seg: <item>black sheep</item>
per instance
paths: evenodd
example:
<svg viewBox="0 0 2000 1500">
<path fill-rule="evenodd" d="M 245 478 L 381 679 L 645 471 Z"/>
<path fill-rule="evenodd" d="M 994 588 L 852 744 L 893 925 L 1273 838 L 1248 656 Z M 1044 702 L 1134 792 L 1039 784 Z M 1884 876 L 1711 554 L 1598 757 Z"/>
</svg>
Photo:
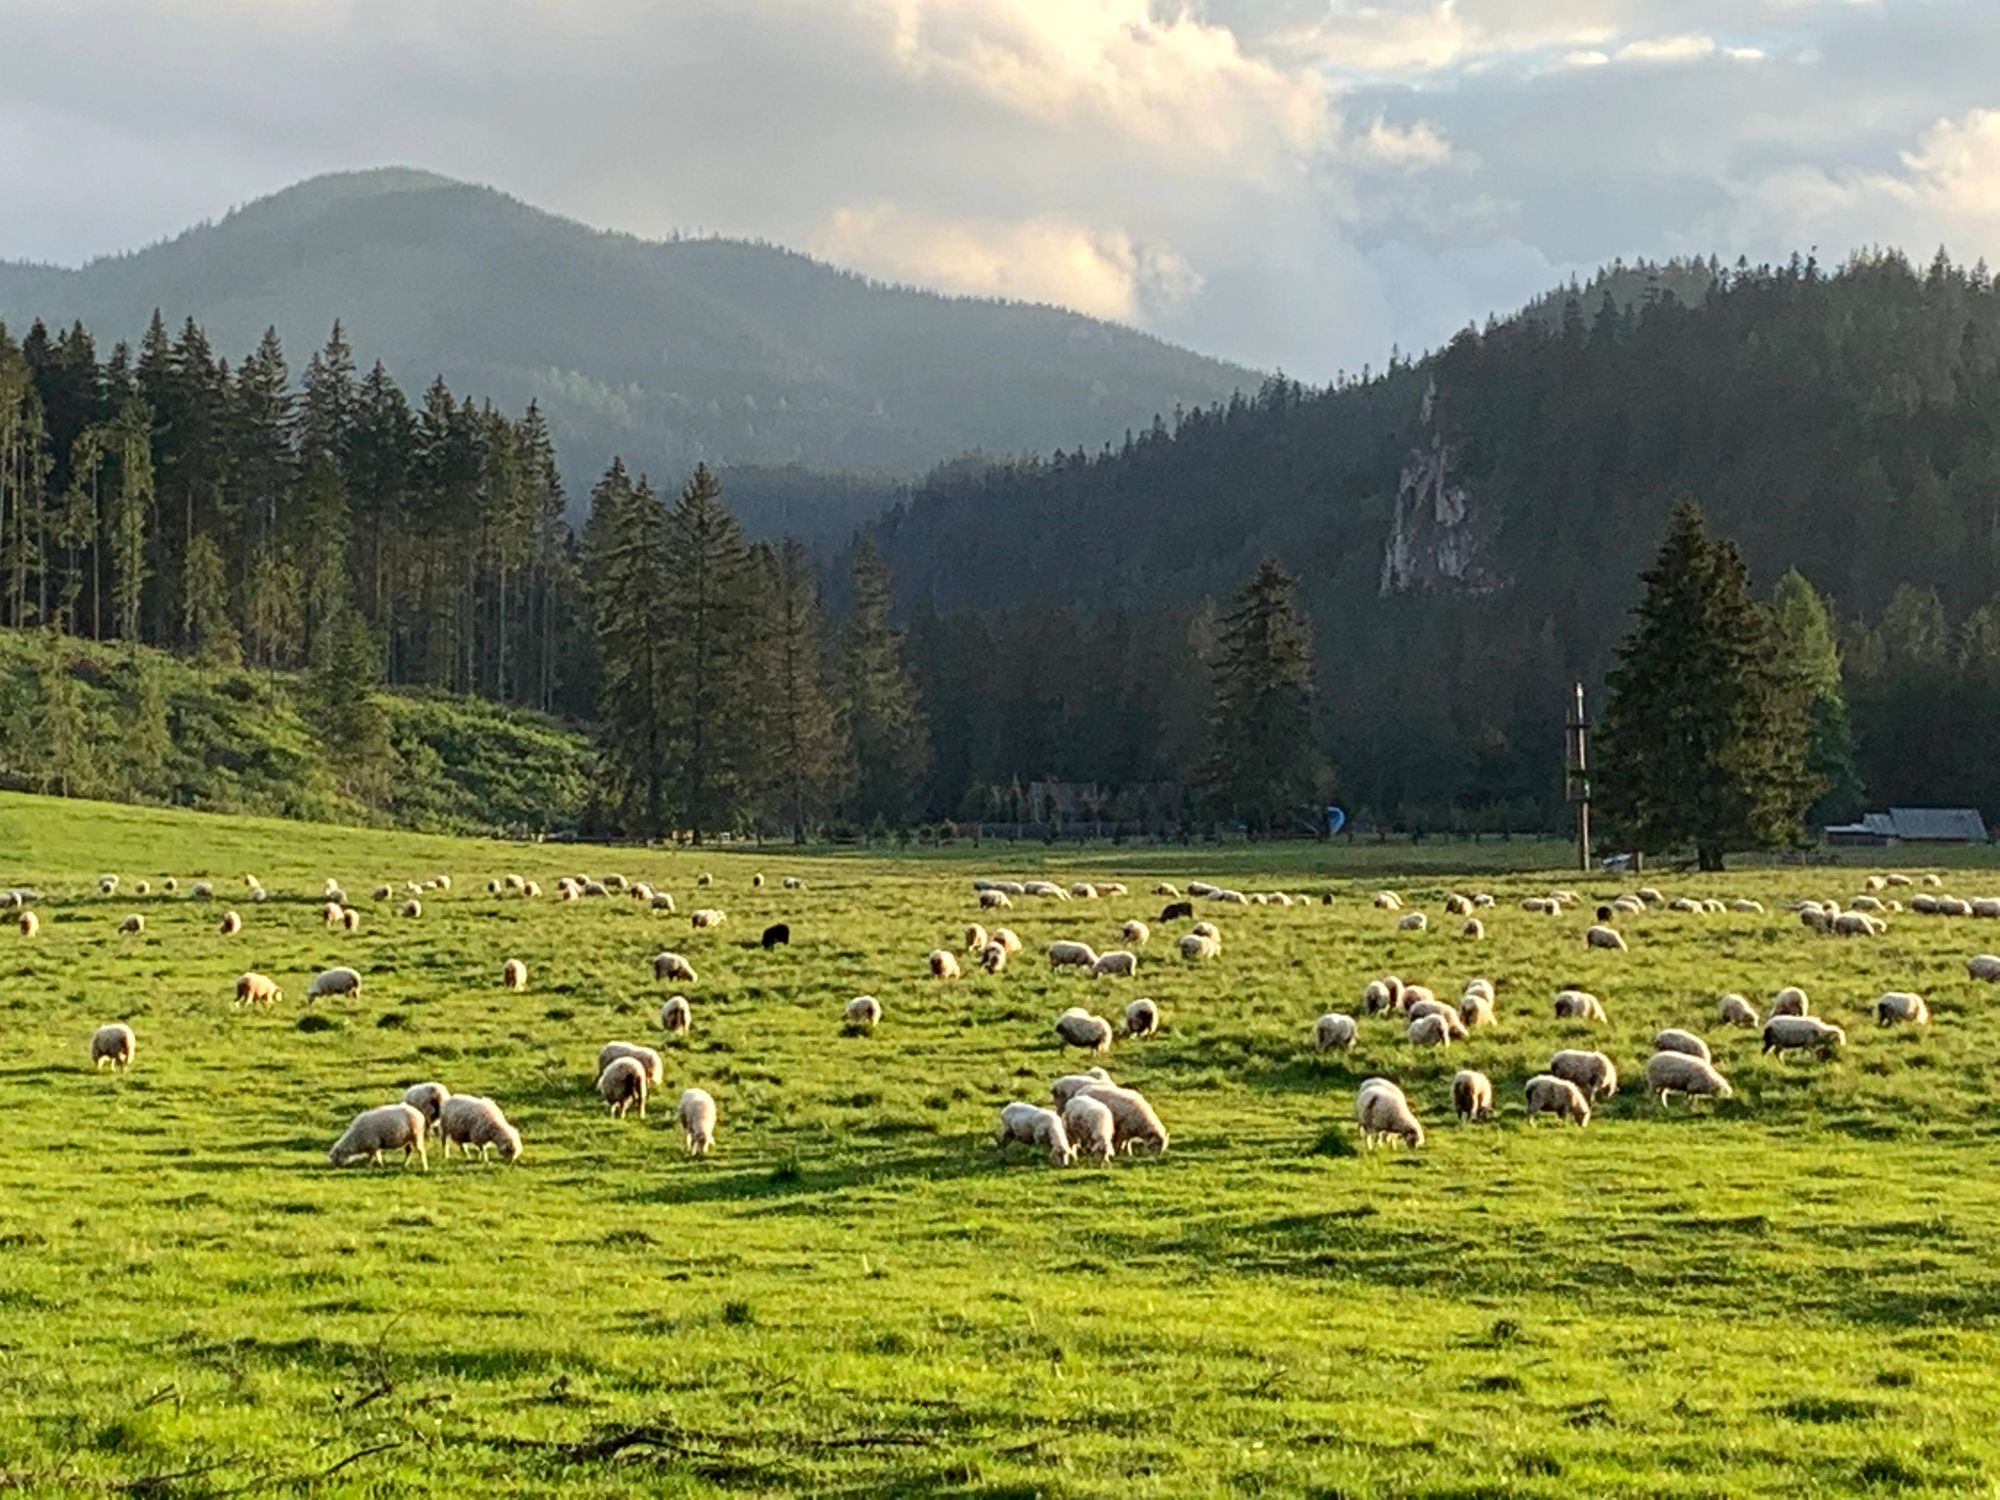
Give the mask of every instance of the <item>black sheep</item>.
<svg viewBox="0 0 2000 1500">
<path fill-rule="evenodd" d="M 1191 918 L 1193 914 L 1193 904 L 1188 901 L 1176 901 L 1165 906 L 1157 920 L 1162 923 L 1170 922 L 1178 919 Z"/>
<path fill-rule="evenodd" d="M 781 945 L 789 945 L 791 932 L 788 924 L 778 923 L 767 927 L 762 934 L 761 941 L 762 947 L 768 950 Z"/>
</svg>

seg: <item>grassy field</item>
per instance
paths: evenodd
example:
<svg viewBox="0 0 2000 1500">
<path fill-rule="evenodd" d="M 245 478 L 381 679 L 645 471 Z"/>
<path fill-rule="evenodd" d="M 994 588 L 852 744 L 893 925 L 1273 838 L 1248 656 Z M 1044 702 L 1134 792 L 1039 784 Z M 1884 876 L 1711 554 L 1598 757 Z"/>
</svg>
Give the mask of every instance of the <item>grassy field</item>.
<svg viewBox="0 0 2000 1500">
<path fill-rule="evenodd" d="M 1876 941 L 1817 938 L 1775 907 L 1789 896 L 1854 894 L 1853 870 L 1660 877 L 1671 893 L 1760 896 L 1773 915 L 1629 918 L 1630 953 L 1585 951 L 1586 912 L 1549 920 L 1517 903 L 1574 875 L 1389 876 L 1366 850 L 977 851 L 914 858 L 539 848 L 0 797 L 0 883 L 40 887 L 41 936 L 0 935 L 0 1485 L 74 1494 L 399 1493 L 1543 1496 L 1991 1492 L 2000 1470 L 1999 1046 L 1962 959 L 2000 945 L 2000 924 L 1902 916 Z M 1054 976 L 1031 956 L 1057 935 L 1109 945 L 1123 917 L 1157 915 L 1157 897 L 1018 905 L 1008 916 L 1030 952 L 1007 974 L 934 985 L 922 962 L 973 916 L 972 875 L 1044 872 L 1066 877 L 1229 881 L 1335 894 L 1332 907 L 1221 909 L 1222 960 L 1185 969 L 1157 931 L 1135 982 Z M 1070 1069 L 1049 1024 L 1071 1002 L 1113 1012 L 1138 993 L 1161 1001 L 1167 1034 L 1115 1048 L 1108 1066 L 1150 1096 L 1174 1135 L 1167 1156 L 1061 1171 L 989 1144 L 996 1108 Z M 528 1143 L 519 1165 L 331 1170 L 324 1154 L 351 1114 L 427 1077 L 499 1099 Z M 1314 1056 L 1311 1023 L 1387 970 L 1454 996 L 1475 972 L 1496 982 L 1502 1024 L 1447 1052 L 1415 1052 L 1386 1020 L 1366 1021 L 1352 1056 Z M 670 945 L 694 960 L 696 1023 L 647 1119 L 608 1120 L 591 1087 L 596 1048 L 615 1037 L 659 1043 L 648 955 Z M 1760 1059 L 1755 1036 L 1711 1023 L 1716 992 L 1768 996 L 1797 982 L 1853 1039 L 1834 1063 Z M 1523 1121 L 1519 1087 L 1561 1045 L 1604 1048 L 1629 1078 L 1586 1131 Z M 1658 1111 L 1632 1083 L 1664 1024 L 1706 1033 L 1738 1097 L 1705 1115 Z M 495 901 L 484 883 L 503 872 L 618 871 L 675 893 L 679 918 L 612 901 Z M 1438 920 L 1445 891 L 1468 883 L 1499 898 L 1485 943 L 1396 931 L 1367 895 L 1386 882 Z M 1353 1088 L 1376 1072 L 1401 1079 L 1431 1133 L 1422 1152 L 1357 1150 Z M 722 1124 L 710 1159 L 683 1156 L 670 1102 L 688 1084 L 716 1095 Z M 1494 1076 L 1501 1118 L 1465 1128 L 1449 1120 L 1448 1077 L 1467 1063 Z M 107 873 L 217 880 L 220 900 L 96 895 Z M 364 899 L 371 885 L 448 872 L 456 884 L 410 921 Z M 1864 1007 L 1888 987 L 1928 993 L 1936 1025 L 1877 1032 Z M 89 1033 L 120 1018 L 139 1034 L 129 1075 L 91 1071 Z M 361 999 L 302 1007 L 307 975 L 337 961 L 365 972 Z M 266 1014 L 231 1009 L 232 978 L 250 967 L 278 977 L 289 998 Z M 1548 998 L 1577 982 L 1606 999 L 1608 1027 L 1554 1022 Z M 354 937 L 321 927 L 324 876 L 342 877 L 367 919 Z M 867 991 L 887 1009 L 873 1037 L 841 1035 L 843 1002 Z M 720 933 L 687 929 L 696 895 L 731 914 Z M 505 956 L 532 966 L 525 996 L 498 988 Z M 782 917 L 795 942 L 767 954 L 756 934 Z M 2000 888 L 2000 876 L 1959 873 L 1958 895 Z M 243 873 L 259 874 L 275 899 L 243 905 Z M 249 929 L 225 940 L 214 923 L 233 904 Z"/>
</svg>

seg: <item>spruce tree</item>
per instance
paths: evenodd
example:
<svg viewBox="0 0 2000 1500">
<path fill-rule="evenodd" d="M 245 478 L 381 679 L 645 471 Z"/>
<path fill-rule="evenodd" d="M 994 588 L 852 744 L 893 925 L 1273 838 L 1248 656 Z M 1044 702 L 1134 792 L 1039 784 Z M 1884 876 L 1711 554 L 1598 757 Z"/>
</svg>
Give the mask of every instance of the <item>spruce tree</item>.
<svg viewBox="0 0 2000 1500">
<path fill-rule="evenodd" d="M 1310 628 L 1298 605 L 1296 580 L 1268 557 L 1217 623 L 1217 646 L 1211 669 L 1210 754 L 1203 781 L 1212 804 L 1224 815 L 1241 819 L 1253 835 L 1297 817 L 1321 790 L 1326 765 L 1313 728 L 1314 668 Z"/>
<path fill-rule="evenodd" d="M 816 571 L 803 544 L 789 538 L 755 549 L 756 563 L 764 578 L 765 629 L 762 665 L 771 708 L 766 720 L 772 749 L 769 797 L 778 817 L 790 828 L 794 841 L 802 844 L 836 799 L 850 771 L 843 728 L 827 684 L 825 631 L 819 608 Z"/>
<path fill-rule="evenodd" d="M 241 663 L 240 639 L 229 611 L 226 570 L 221 550 L 209 533 L 201 532 L 189 543 L 183 561 L 183 636 L 199 662 L 207 666 L 234 667 Z"/>
<path fill-rule="evenodd" d="M 854 610 L 844 640 L 844 686 L 855 773 L 851 804 L 858 823 L 904 824 L 917 811 L 916 798 L 929 761 L 928 729 L 912 680 L 903 660 L 901 634 L 888 624 L 893 600 L 889 568 L 870 540 L 864 538 L 856 548 L 853 565 Z"/>
<path fill-rule="evenodd" d="M 310 686 L 317 710 L 321 735 L 346 791 L 363 802 L 385 801 L 391 785 L 395 760 L 387 716 L 374 696 L 381 676 L 381 649 L 366 621 L 354 610 L 346 609 L 327 622 L 320 635 L 310 675 Z"/>
<path fill-rule="evenodd" d="M 1824 787 L 1806 817 L 1817 824 L 1850 820 L 1861 813 L 1865 792 L 1854 758 L 1854 741 L 1842 680 L 1841 662 L 1830 611 L 1820 595 L 1797 569 L 1788 570 L 1779 580 L 1773 592 L 1773 612 L 1787 646 L 1788 660 L 1808 698 L 1808 742 L 1805 767 Z"/>
<path fill-rule="evenodd" d="M 719 484 L 706 465 L 699 465 L 668 519 L 669 558 L 665 588 L 661 591 L 658 627 L 668 647 L 669 758 L 676 811 L 698 845 L 707 833 L 730 826 L 740 809 L 742 794 L 756 778 L 756 700 L 768 685 L 754 680 L 754 617 L 746 594 L 753 581 L 740 528 L 722 502 Z"/>
<path fill-rule="evenodd" d="M 615 461 L 594 489 L 587 533 L 585 570 L 593 618 L 599 682 L 599 733 L 603 758 L 615 805 L 645 834 L 656 836 L 667 831 L 667 767 L 666 646 L 654 620 L 655 605 L 667 586 L 669 545 L 665 511 L 643 480 L 634 486 L 620 459 Z"/>
<path fill-rule="evenodd" d="M 1702 870 L 1720 870 L 1729 848 L 1779 846 L 1799 840 L 1803 815 L 1820 785 L 1806 770 L 1808 689 L 1789 661 L 1783 637 L 1770 611 L 1751 600 L 1746 567 L 1732 541 L 1710 539 L 1700 508 L 1687 499 L 1678 504 L 1654 565 L 1641 574 L 1645 594 L 1634 611 L 1638 622 L 1617 649 L 1597 741 L 1598 805 L 1612 824 L 1643 850 L 1662 851 L 1692 844 Z"/>
</svg>

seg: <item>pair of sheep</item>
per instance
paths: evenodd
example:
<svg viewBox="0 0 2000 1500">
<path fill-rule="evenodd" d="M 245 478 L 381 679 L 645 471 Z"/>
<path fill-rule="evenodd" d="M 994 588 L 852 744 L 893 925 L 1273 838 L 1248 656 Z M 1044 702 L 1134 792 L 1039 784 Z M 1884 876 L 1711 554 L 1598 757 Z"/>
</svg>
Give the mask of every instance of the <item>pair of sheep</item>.
<svg viewBox="0 0 2000 1500">
<path fill-rule="evenodd" d="M 664 1082 L 664 1060 L 656 1050 L 638 1044 L 616 1041 L 605 1044 L 598 1054 L 597 1089 L 614 1117 L 624 1117 L 636 1103 L 640 1117 L 645 1117 L 648 1091 Z M 677 1103 L 676 1116 L 682 1128 L 685 1148 L 690 1156 L 705 1156 L 713 1144 L 717 1120 L 717 1106 L 712 1096 L 697 1087 L 684 1090 Z"/>
</svg>

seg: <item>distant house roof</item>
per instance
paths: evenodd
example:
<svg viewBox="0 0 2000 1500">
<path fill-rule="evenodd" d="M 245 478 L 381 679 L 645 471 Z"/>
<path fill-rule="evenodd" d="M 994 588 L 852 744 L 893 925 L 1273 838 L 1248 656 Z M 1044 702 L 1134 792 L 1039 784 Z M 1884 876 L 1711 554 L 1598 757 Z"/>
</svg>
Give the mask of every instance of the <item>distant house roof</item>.
<svg viewBox="0 0 2000 1500">
<path fill-rule="evenodd" d="M 1887 812 L 1894 836 L 1902 840 L 1936 842 L 1986 842 L 1989 833 L 1980 812 L 1970 808 L 1892 808 Z"/>
</svg>

